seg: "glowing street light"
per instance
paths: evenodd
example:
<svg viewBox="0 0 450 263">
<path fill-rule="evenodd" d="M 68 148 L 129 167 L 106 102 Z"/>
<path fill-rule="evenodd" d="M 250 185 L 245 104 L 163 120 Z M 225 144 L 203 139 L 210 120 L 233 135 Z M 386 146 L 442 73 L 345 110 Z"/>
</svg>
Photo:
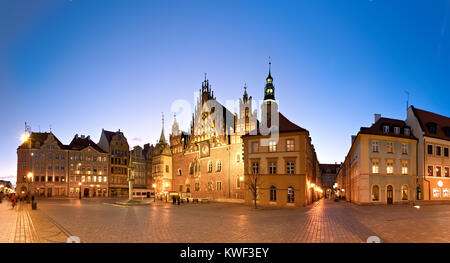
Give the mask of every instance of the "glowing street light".
<svg viewBox="0 0 450 263">
<path fill-rule="evenodd" d="M 28 133 L 23 133 L 20 137 L 20 141 L 23 143 L 27 141 L 28 141 L 28 140 L 30 136 L 29 137 Z"/>
</svg>

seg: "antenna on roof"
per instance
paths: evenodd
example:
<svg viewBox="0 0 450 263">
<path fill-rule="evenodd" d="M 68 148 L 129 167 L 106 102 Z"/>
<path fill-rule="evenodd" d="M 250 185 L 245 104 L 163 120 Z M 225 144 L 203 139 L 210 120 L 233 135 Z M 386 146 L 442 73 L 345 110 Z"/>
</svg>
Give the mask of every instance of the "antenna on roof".
<svg viewBox="0 0 450 263">
<path fill-rule="evenodd" d="M 49 125 L 50 133 L 52 132 L 52 125 L 51 124 Z"/>
</svg>

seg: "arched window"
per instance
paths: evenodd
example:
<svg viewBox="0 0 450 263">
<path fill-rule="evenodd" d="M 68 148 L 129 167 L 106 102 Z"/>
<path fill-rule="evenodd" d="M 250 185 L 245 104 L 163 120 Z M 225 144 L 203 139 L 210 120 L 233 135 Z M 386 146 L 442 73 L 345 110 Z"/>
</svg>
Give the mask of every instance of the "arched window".
<svg viewBox="0 0 450 263">
<path fill-rule="evenodd" d="M 219 159 L 217 162 L 217 172 L 221 172 L 222 168 L 222 163 Z"/>
<path fill-rule="evenodd" d="M 372 188 L 372 201 L 379 201 L 379 186 L 377 185 L 373 185 Z"/>
<path fill-rule="evenodd" d="M 287 192 L 287 202 L 290 203 L 294 203 L 294 188 L 292 187 L 288 187 Z"/>
<path fill-rule="evenodd" d="M 210 174 L 213 170 L 213 166 L 212 161 L 209 161 L 208 164 L 208 171 Z"/>
<path fill-rule="evenodd" d="M 182 171 L 179 167 L 178 172 L 178 176 L 181 176 L 182 175 Z"/>
<path fill-rule="evenodd" d="M 408 200 L 408 186 L 406 185 L 402 185 L 401 190 L 402 201 L 403 200 Z"/>
<path fill-rule="evenodd" d="M 270 201 L 276 201 L 276 188 L 275 186 L 271 186 L 270 189 Z"/>
</svg>

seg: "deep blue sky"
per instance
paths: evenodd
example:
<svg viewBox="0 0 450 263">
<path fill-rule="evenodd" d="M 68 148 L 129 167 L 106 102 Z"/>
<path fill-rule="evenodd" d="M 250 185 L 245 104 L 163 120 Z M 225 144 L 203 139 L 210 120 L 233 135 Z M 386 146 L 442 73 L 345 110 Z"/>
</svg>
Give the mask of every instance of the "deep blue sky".
<svg viewBox="0 0 450 263">
<path fill-rule="evenodd" d="M 193 92 L 199 90 L 206 71 L 219 102 L 240 97 L 246 81 L 249 95 L 262 100 L 268 59 L 271 55 L 276 98 L 280 101 L 280 109 L 289 119 L 310 131 L 320 162 L 341 162 L 350 147 L 350 136 L 373 122 L 373 113 L 379 113 L 387 117 L 405 119 L 406 89 L 410 94 L 410 104 L 450 117 L 450 0 L 418 1 L 391 0 L 301 1 L 120 1 L 64 0 L 56 1 L 0 0 L 0 124 L 0 177 L 15 180 L 18 139 L 27 120 L 35 131 L 48 131 L 51 123 L 54 134 L 64 143 L 69 143 L 75 133 L 89 135 L 97 142 L 102 128 L 124 131 L 131 145 L 155 142 L 160 135 L 160 112 L 166 112 L 166 132 L 172 123 L 171 103 L 178 99 L 193 101 Z"/>
</svg>

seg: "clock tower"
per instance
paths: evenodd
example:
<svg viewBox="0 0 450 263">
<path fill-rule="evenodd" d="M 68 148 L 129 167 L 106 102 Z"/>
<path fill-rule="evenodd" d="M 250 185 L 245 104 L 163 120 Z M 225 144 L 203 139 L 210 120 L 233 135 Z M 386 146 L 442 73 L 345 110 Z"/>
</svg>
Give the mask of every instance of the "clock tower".
<svg viewBox="0 0 450 263">
<path fill-rule="evenodd" d="M 261 120 L 263 123 L 267 123 L 269 128 L 271 122 L 272 116 L 272 111 L 274 114 L 274 116 L 277 116 L 278 110 L 278 106 L 276 101 L 275 100 L 275 91 L 273 83 L 273 79 L 271 75 L 271 63 L 269 60 L 269 71 L 268 75 L 266 79 L 266 84 L 264 90 L 264 100 L 261 106 Z"/>
</svg>

